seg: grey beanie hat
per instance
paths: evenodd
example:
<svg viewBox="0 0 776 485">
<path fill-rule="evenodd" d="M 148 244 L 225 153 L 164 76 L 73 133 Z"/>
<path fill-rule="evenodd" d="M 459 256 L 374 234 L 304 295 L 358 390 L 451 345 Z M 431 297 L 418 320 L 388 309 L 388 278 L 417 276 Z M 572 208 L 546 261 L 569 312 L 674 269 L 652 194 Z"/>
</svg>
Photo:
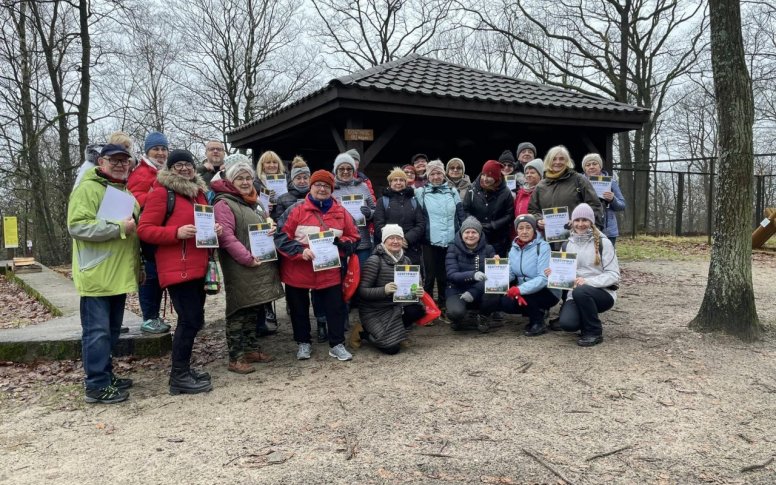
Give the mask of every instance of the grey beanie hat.
<svg viewBox="0 0 776 485">
<path fill-rule="evenodd" d="M 360 164 L 361 158 L 359 153 L 357 149 L 354 148 L 347 151 L 345 153 L 351 156 L 356 162 L 356 163 Z"/>
<path fill-rule="evenodd" d="M 529 214 L 521 214 L 515 219 L 514 224 L 515 230 L 521 222 L 526 222 L 530 224 L 535 232 L 537 231 L 537 222 L 533 215 Z"/>
<path fill-rule="evenodd" d="M 347 153 L 340 153 L 335 159 L 333 168 L 333 172 L 337 173 L 336 172 L 339 166 L 343 164 L 347 164 L 351 166 L 355 172 L 356 165 L 355 161 L 351 155 Z"/>
<path fill-rule="evenodd" d="M 536 148 L 532 143 L 528 142 L 523 142 L 518 145 L 516 152 L 516 157 L 519 157 L 520 153 L 525 149 L 529 149 L 533 151 L 534 158 L 538 157 L 537 156 L 537 152 Z"/>
<path fill-rule="evenodd" d="M 536 158 L 527 164 L 526 164 L 523 171 L 525 172 L 525 169 L 529 168 L 529 167 L 534 169 L 539 173 L 540 177 L 543 177 L 544 167 L 544 163 L 542 159 Z"/>
<path fill-rule="evenodd" d="M 312 174 L 308 166 L 300 166 L 298 167 L 292 168 L 290 172 L 290 176 L 289 180 L 293 181 L 294 178 L 298 175 L 303 173 L 307 173 L 308 175 Z"/>
<path fill-rule="evenodd" d="M 481 236 L 483 231 L 482 224 L 473 216 L 468 216 L 461 225 L 460 232 L 462 235 L 464 231 L 468 229 L 473 229 L 477 231 Z"/>
</svg>

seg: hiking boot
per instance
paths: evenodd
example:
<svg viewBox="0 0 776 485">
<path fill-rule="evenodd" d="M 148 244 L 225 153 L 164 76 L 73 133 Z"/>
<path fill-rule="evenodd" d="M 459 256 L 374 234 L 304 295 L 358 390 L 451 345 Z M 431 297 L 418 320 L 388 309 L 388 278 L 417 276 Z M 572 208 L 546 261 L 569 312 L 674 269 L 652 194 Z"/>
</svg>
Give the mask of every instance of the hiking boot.
<svg viewBox="0 0 776 485">
<path fill-rule="evenodd" d="M 169 392 L 171 395 L 186 394 L 195 394 L 204 392 L 208 392 L 212 390 L 212 385 L 210 381 L 206 380 L 196 380 L 187 366 L 186 368 L 174 368 L 172 369 L 169 381 Z"/>
<path fill-rule="evenodd" d="M 558 317 L 554 317 L 556 318 L 549 319 L 549 329 L 553 331 L 562 331 L 563 329 L 560 325 L 560 318 Z"/>
<path fill-rule="evenodd" d="M 547 332 L 546 326 L 541 322 L 536 322 L 530 323 L 526 327 L 524 331 L 524 335 L 528 337 L 532 337 L 541 335 Z"/>
<path fill-rule="evenodd" d="M 348 361 L 352 360 L 352 354 L 346 350 L 344 344 L 339 344 L 329 349 L 329 356 L 333 357 L 341 361 Z"/>
<path fill-rule="evenodd" d="M 260 351 L 254 351 L 245 354 L 244 357 L 245 362 L 250 363 L 266 363 L 274 361 L 274 357 L 268 354 L 264 353 Z"/>
<path fill-rule="evenodd" d="M 362 342 L 362 338 L 361 334 L 363 330 L 363 328 L 360 322 L 357 322 L 353 327 L 349 336 L 348 340 L 348 344 L 351 348 L 356 350 L 360 348 Z"/>
<path fill-rule="evenodd" d="M 277 325 L 277 317 L 273 307 L 271 304 L 267 304 L 266 306 L 265 304 L 265 320 L 268 324 Z"/>
<path fill-rule="evenodd" d="M 317 343 L 323 343 L 328 341 L 327 324 L 327 320 L 317 320 Z"/>
<path fill-rule="evenodd" d="M 240 374 L 247 374 L 255 372 L 255 368 L 243 359 L 240 360 L 230 361 L 228 367 L 228 371 L 233 372 Z"/>
<path fill-rule="evenodd" d="M 297 360 L 305 360 L 310 359 L 311 355 L 311 348 L 312 348 L 310 343 L 301 343 L 298 345 Z"/>
<path fill-rule="evenodd" d="M 160 324 L 159 319 L 148 319 L 143 322 L 140 328 L 141 332 L 149 333 L 154 334 L 162 334 L 168 332 L 170 328 L 165 328 Z"/>
<path fill-rule="evenodd" d="M 115 374 L 111 374 L 111 381 L 110 385 L 120 390 L 127 390 L 133 386 L 133 380 L 128 378 L 123 378 L 117 377 Z"/>
<path fill-rule="evenodd" d="M 489 319 L 482 315 L 478 315 L 477 318 L 477 330 L 481 333 L 488 333 L 490 330 L 491 326 L 489 320 Z"/>
<path fill-rule="evenodd" d="M 205 371 L 197 370 L 199 369 L 190 368 L 189 371 L 190 374 L 195 380 L 200 381 L 211 381 L 211 377 L 209 373 Z"/>
<path fill-rule="evenodd" d="M 583 335 L 578 339 L 577 344 L 583 347 L 591 347 L 602 343 L 604 339 L 602 335 Z"/>
<path fill-rule="evenodd" d="M 129 392 L 125 390 L 121 390 L 111 385 L 101 389 L 86 389 L 84 399 L 86 403 L 91 403 L 112 404 L 125 401 L 129 396 Z"/>
</svg>

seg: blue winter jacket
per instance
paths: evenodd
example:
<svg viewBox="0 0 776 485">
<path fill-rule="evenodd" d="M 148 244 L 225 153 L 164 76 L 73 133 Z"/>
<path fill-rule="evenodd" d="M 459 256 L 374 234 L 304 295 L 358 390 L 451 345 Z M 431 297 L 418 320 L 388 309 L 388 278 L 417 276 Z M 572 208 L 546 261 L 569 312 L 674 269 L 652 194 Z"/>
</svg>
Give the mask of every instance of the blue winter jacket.
<svg viewBox="0 0 776 485">
<path fill-rule="evenodd" d="M 611 190 L 614 195 L 614 197 L 611 202 L 607 202 L 601 198 L 601 201 L 606 210 L 603 232 L 607 237 L 616 237 L 619 235 L 617 218 L 615 212 L 624 211 L 626 208 L 626 203 L 618 184 L 617 180 L 613 176 L 612 181 Z M 608 176 L 608 172 L 602 171 L 600 175 Z"/>
<path fill-rule="evenodd" d="M 513 241 L 511 249 L 509 253 L 510 281 L 516 281 L 515 284 L 519 287 L 521 294 L 532 294 L 540 291 L 547 286 L 548 280 L 543 271 L 549 267 L 550 255 L 550 245 L 544 240 L 537 236 L 534 240 L 530 241 L 525 247 L 521 248 L 517 243 Z"/>
<path fill-rule="evenodd" d="M 447 184 L 436 186 L 430 185 L 415 189 L 415 197 L 419 204 L 424 210 L 427 216 L 426 241 L 433 246 L 448 247 L 456 237 L 457 230 L 465 217 L 458 190 L 450 188 Z"/>
<path fill-rule="evenodd" d="M 484 272 L 485 258 L 493 258 L 496 253 L 494 248 L 488 244 L 486 237 L 482 236 L 476 248 L 470 249 L 465 245 L 460 234 L 457 234 L 453 243 L 448 246 L 445 263 L 448 286 L 445 292 L 445 297 L 458 296 L 467 291 L 478 301 L 484 294 L 484 281 L 477 282 L 474 278 L 475 272 L 479 271 Z"/>
</svg>

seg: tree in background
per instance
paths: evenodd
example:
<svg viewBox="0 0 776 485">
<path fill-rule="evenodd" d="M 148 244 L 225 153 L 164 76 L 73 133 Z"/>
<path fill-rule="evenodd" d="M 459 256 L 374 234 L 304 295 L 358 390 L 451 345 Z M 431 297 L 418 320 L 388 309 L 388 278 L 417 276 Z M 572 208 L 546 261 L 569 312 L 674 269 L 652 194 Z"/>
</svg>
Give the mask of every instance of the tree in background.
<svg viewBox="0 0 776 485">
<path fill-rule="evenodd" d="M 741 28 L 740 0 L 710 0 L 711 54 L 718 121 L 719 165 L 719 189 L 715 198 L 715 226 L 707 286 L 698 315 L 690 323 L 690 327 L 702 331 L 723 331 L 747 341 L 758 339 L 764 331 L 757 316 L 753 288 L 751 266 L 751 209 L 753 197 L 752 189 L 754 104 L 751 79 L 747 67 Z"/>
</svg>

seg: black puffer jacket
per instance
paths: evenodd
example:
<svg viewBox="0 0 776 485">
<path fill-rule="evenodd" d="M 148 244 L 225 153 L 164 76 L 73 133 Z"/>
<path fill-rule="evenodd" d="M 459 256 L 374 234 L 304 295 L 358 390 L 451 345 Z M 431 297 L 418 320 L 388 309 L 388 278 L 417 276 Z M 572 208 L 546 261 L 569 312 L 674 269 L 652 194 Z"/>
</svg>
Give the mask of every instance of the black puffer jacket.
<svg viewBox="0 0 776 485">
<path fill-rule="evenodd" d="M 484 282 L 479 282 L 474 279 L 475 272 L 479 271 L 484 272 L 485 258 L 493 258 L 496 252 L 483 235 L 475 249 L 469 249 L 463 241 L 460 233 L 458 233 L 453 243 L 448 246 L 445 264 L 448 286 L 445 293 L 446 297 L 460 295 L 467 291 L 477 300 L 484 295 Z"/>
<path fill-rule="evenodd" d="M 486 191 L 480 187 L 480 176 L 478 176 L 464 198 L 462 205 L 467 216 L 472 215 L 482 224 L 484 234 L 497 253 L 503 257 L 508 253 L 510 246 L 510 226 L 513 220 L 514 200 L 503 179 L 495 191 Z"/>
<path fill-rule="evenodd" d="M 387 224 L 397 224 L 402 227 L 408 246 L 405 250 L 405 255 L 409 257 L 413 264 L 421 264 L 421 244 L 426 232 L 426 215 L 418 203 L 414 199 L 414 189 L 409 187 L 398 192 L 386 187 L 382 197 L 377 198 L 377 207 L 374 215 L 375 233 L 375 245 L 381 243 L 381 236 L 382 228 Z M 385 205 L 387 197 L 387 208 Z"/>
<path fill-rule="evenodd" d="M 292 206 L 300 200 L 305 198 L 309 191 L 309 186 L 305 191 L 301 191 L 295 187 L 292 183 L 289 182 L 288 187 L 288 192 L 277 199 L 277 202 L 272 211 L 271 216 L 275 221 L 279 220 L 282 215 L 288 208 Z"/>
</svg>

